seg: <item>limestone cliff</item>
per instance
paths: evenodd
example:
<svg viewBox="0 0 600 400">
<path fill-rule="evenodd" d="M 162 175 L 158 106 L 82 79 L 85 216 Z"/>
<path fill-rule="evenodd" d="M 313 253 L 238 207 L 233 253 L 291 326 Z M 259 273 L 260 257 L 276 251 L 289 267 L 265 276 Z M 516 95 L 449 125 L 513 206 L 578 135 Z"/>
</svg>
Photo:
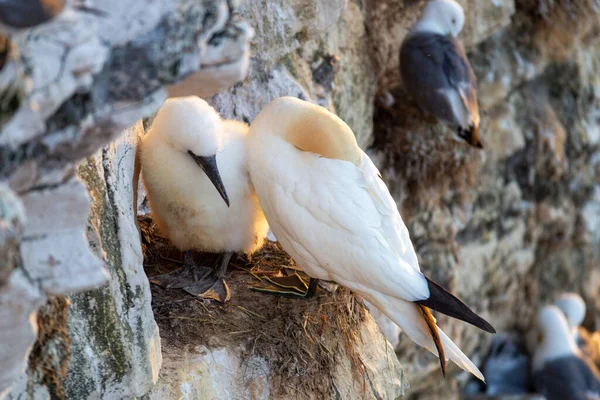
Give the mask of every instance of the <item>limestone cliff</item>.
<svg viewBox="0 0 600 400">
<path fill-rule="evenodd" d="M 600 5 L 595 0 L 458 0 L 466 10 L 466 25 L 461 35 L 478 78 L 484 151 L 471 149 L 441 125 L 421 114 L 403 90 L 397 64 L 401 41 L 425 4 L 424 0 L 134 0 L 94 2 L 106 15 L 89 14 L 68 10 L 48 25 L 13 34 L 10 67 L 0 70 L 0 87 L 4 95 L 0 110 L 0 394 L 16 399 L 39 398 L 224 398 L 252 393 L 256 398 L 295 396 L 353 398 L 393 398 L 405 391 L 412 398 L 456 398 L 469 377 L 455 369 L 443 380 L 436 359 L 402 335 L 396 349 L 403 371 L 360 302 L 345 292 L 324 295 L 317 303 L 304 304 L 293 314 L 247 307 L 211 308 L 196 300 L 189 310 L 185 299 L 162 297 L 154 290 L 154 304 L 141 259 L 146 254 L 146 273 L 157 272 L 148 263 L 149 242 L 139 242 L 133 206 L 137 189 L 134 153 L 142 119 L 152 116 L 167 95 L 196 94 L 208 99 L 224 117 L 251 122 L 263 106 L 276 97 L 289 95 L 311 100 L 336 112 L 353 128 L 359 143 L 378 164 L 408 226 L 424 272 L 452 290 L 501 331 L 518 334 L 528 329 L 535 308 L 561 290 L 579 291 L 588 303 L 587 326 L 600 325 L 600 168 Z M 439 316 L 440 325 L 477 364 L 483 360 L 491 337 L 460 323 Z M 291 326 L 308 331 L 291 353 L 277 352 L 285 343 L 260 330 L 261 317 L 273 321 L 272 330 L 281 328 L 280 313 Z M 226 341 L 215 333 L 223 312 L 234 314 Z M 346 322 L 356 323 L 349 337 L 330 336 Z M 244 284 L 244 260 L 234 276 Z M 309 358 L 319 361 L 319 369 L 306 369 Z M 308 384 L 311 373 L 318 373 L 320 385 Z M 332 306 L 329 301 L 351 304 L 351 308 Z M 222 381 L 213 371 L 222 371 L 230 380 Z M 204 324 L 211 329 L 186 335 Z M 282 256 L 278 250 L 266 249 L 264 254 Z"/>
</svg>

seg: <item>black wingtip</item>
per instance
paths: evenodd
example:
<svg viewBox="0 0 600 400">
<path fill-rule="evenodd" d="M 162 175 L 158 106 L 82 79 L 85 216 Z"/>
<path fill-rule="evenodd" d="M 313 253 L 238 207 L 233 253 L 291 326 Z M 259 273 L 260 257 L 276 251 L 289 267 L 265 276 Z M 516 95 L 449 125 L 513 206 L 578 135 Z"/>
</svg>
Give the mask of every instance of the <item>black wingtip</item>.
<svg viewBox="0 0 600 400">
<path fill-rule="evenodd" d="M 431 297 L 425 300 L 414 301 L 417 304 L 422 305 L 446 315 L 464 321 L 490 333 L 496 333 L 495 328 L 485 320 L 476 314 L 465 304 L 458 298 L 430 279 L 426 277 Z"/>
</svg>

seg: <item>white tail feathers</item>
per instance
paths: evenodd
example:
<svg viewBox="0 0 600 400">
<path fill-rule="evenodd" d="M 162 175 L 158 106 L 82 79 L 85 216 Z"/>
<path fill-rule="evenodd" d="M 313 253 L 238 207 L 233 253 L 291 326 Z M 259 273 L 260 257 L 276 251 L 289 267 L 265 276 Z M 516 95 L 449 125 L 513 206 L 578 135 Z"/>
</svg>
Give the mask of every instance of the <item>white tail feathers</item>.
<svg viewBox="0 0 600 400">
<path fill-rule="evenodd" d="M 396 323 L 411 340 L 424 347 L 437 356 L 437 351 L 429 329 L 420 312 L 416 304 L 411 302 L 374 292 L 365 293 L 364 290 L 361 294 L 371 303 Z M 472 362 L 444 332 L 438 327 L 440 338 L 447 358 L 455 363 L 464 370 L 469 372 L 479 379 L 485 382 L 484 376 L 480 371 Z"/>
</svg>

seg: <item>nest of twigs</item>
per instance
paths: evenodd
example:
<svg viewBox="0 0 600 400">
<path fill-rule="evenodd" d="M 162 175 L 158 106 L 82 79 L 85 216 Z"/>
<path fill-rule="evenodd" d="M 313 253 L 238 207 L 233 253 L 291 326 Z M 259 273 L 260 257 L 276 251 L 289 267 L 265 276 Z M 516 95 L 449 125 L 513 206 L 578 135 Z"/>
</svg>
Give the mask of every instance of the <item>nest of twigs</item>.
<svg viewBox="0 0 600 400">
<path fill-rule="evenodd" d="M 267 241 L 266 245 L 250 259 L 243 255 L 232 258 L 226 279 L 231 291 L 231 300 L 225 304 L 199 299 L 181 290 L 167 289 L 152 284 L 152 305 L 163 343 L 176 348 L 203 345 L 209 348 L 243 348 L 243 357 L 258 356 L 266 360 L 270 367 L 272 388 L 275 394 L 297 398 L 330 398 L 333 394 L 333 372 L 338 354 L 347 355 L 352 361 L 358 380 L 362 375 L 362 368 L 354 349 L 359 330 L 367 312 L 361 300 L 354 297 L 348 289 L 340 287 L 333 294 L 320 288 L 313 299 L 279 297 L 250 290 L 257 282 L 257 277 L 266 272 L 272 273 L 282 268 L 296 268 L 291 258 L 276 243 Z M 140 224 L 146 272 L 149 277 L 169 272 L 183 265 L 181 252 L 174 248 L 157 230 L 150 217 L 140 217 Z M 200 265 L 213 266 L 218 260 L 218 254 L 203 254 L 195 259 Z"/>
</svg>

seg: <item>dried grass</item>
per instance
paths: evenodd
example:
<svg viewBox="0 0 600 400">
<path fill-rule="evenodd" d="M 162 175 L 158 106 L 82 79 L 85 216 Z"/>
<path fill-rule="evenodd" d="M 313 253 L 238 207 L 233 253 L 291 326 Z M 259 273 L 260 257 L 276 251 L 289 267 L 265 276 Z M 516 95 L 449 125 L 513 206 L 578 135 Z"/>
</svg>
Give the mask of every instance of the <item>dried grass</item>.
<svg viewBox="0 0 600 400">
<path fill-rule="evenodd" d="M 233 348 L 243 347 L 243 357 L 255 355 L 263 358 L 269 363 L 273 378 L 271 384 L 274 392 L 285 397 L 304 398 L 331 398 L 333 394 L 333 373 L 339 354 L 349 355 L 358 379 L 362 379 L 362 367 L 354 349 L 359 329 L 365 319 L 366 311 L 362 302 L 354 297 L 349 290 L 340 287 L 334 294 L 319 290 L 316 297 L 312 299 L 285 298 L 251 291 L 248 286 L 258 283 L 256 276 L 263 272 L 274 272 L 283 267 L 295 267 L 292 260 L 276 243 L 268 242 L 262 250 L 258 252 L 249 260 L 245 257 L 232 257 L 227 279 L 232 294 L 231 301 L 224 305 L 207 302 L 193 297 L 180 290 L 167 290 L 152 284 L 153 306 L 155 317 L 161 331 L 161 339 L 172 347 L 184 349 L 188 346 L 204 345 L 210 348 L 228 347 Z M 149 216 L 140 219 L 146 273 L 150 276 L 166 273 L 181 266 L 182 254 L 161 237 Z M 217 261 L 217 254 L 203 254 L 197 260 L 201 265 L 211 266 Z"/>
</svg>

